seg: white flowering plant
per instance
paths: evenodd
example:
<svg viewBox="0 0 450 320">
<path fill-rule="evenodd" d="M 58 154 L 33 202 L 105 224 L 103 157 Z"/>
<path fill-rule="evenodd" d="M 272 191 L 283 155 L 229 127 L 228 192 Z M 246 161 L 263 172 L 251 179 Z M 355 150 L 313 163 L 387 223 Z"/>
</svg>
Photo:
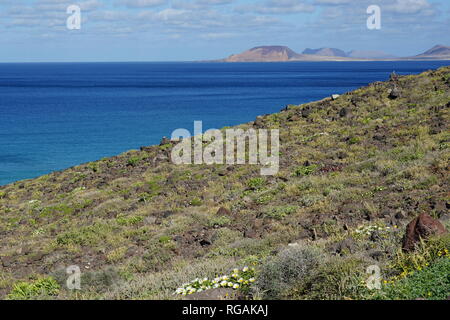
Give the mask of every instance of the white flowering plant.
<svg viewBox="0 0 450 320">
<path fill-rule="evenodd" d="M 377 224 L 367 225 L 363 225 L 358 227 L 354 230 L 353 235 L 357 238 L 362 238 L 370 236 L 375 232 L 378 232 L 381 236 L 385 236 L 390 232 L 395 231 L 399 228 L 395 224 L 392 228 L 383 224 L 379 223 Z"/>
<path fill-rule="evenodd" d="M 209 289 L 220 288 L 229 288 L 237 290 L 247 291 L 252 283 L 255 282 L 255 269 L 252 267 L 245 267 L 241 269 L 234 269 L 230 275 L 225 275 L 217 277 L 213 279 L 203 278 L 204 279 L 197 278 L 188 283 L 184 284 L 176 290 L 174 294 L 183 295 L 183 296 L 204 291 Z"/>
</svg>

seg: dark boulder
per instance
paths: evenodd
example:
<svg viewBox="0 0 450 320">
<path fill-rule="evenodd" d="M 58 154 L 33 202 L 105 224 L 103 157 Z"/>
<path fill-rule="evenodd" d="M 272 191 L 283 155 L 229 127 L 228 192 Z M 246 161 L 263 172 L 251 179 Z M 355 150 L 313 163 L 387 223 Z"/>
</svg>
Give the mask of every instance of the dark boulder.
<svg viewBox="0 0 450 320">
<path fill-rule="evenodd" d="M 253 127 L 259 128 L 263 128 L 264 126 L 264 118 L 262 116 L 258 116 L 255 120 L 253 125 L 255 126 Z"/>
<path fill-rule="evenodd" d="M 405 235 L 403 239 L 403 245 L 402 247 L 404 251 L 413 251 L 417 243 L 422 239 L 428 238 L 433 235 L 438 235 L 447 233 L 447 231 L 440 221 L 434 219 L 426 213 L 422 213 L 408 224 L 406 227 L 406 231 Z"/>
<path fill-rule="evenodd" d="M 285 107 L 280 110 L 283 112 L 290 110 L 292 107 L 292 105 L 285 105 Z"/>
<path fill-rule="evenodd" d="M 169 161 L 169 157 L 167 155 L 163 154 L 159 154 L 155 156 L 152 160 L 152 164 L 156 166 L 158 164 L 161 162 L 167 162 Z"/>
<path fill-rule="evenodd" d="M 152 146 L 141 146 L 140 149 L 140 151 L 149 152 L 150 152 L 154 150 L 154 147 Z"/>
<path fill-rule="evenodd" d="M 212 243 L 211 239 L 207 238 L 199 240 L 199 244 L 203 247 L 208 246 L 210 246 Z"/>
<path fill-rule="evenodd" d="M 289 115 L 287 119 L 290 122 L 299 121 L 300 119 L 300 117 L 296 114 L 291 114 L 293 115 Z"/>
<path fill-rule="evenodd" d="M 398 211 L 395 215 L 395 218 L 398 220 L 402 220 L 406 218 L 407 216 L 403 210 Z"/>
<path fill-rule="evenodd" d="M 244 237 L 246 238 L 250 238 L 255 239 L 253 238 L 258 238 L 258 234 L 255 230 L 251 228 L 247 228 L 244 232 Z"/>
<path fill-rule="evenodd" d="M 306 107 L 305 108 L 301 110 L 301 116 L 304 118 L 309 118 L 307 117 L 311 114 L 312 110 L 311 107 L 308 106 Z"/>
<path fill-rule="evenodd" d="M 367 252 L 367 256 L 376 261 L 381 261 L 385 253 L 385 252 L 376 249 L 372 249 Z"/>
<path fill-rule="evenodd" d="M 340 241 L 336 243 L 331 247 L 331 251 L 336 254 L 341 255 L 349 254 L 354 252 L 356 248 L 356 244 L 352 238 L 347 238 L 345 239 Z"/>
<path fill-rule="evenodd" d="M 232 214 L 232 213 L 229 209 L 222 207 L 220 207 L 217 212 L 216 215 L 221 216 L 231 216 Z"/>
<path fill-rule="evenodd" d="M 389 95 L 389 99 L 396 99 L 400 97 L 400 91 L 396 86 L 390 90 Z"/>
<path fill-rule="evenodd" d="M 394 70 L 390 75 L 390 79 L 388 79 L 392 82 L 397 82 L 398 80 L 398 76 Z"/>
<path fill-rule="evenodd" d="M 339 116 L 342 117 L 346 117 L 348 114 L 348 110 L 346 108 L 342 108 L 339 112 Z"/>
<path fill-rule="evenodd" d="M 14 261 L 12 257 L 7 256 L 5 257 L 1 257 L 1 262 L 2 266 L 6 268 L 9 267 L 10 267 L 14 265 Z"/>
<path fill-rule="evenodd" d="M 331 97 L 332 100 L 335 100 L 339 98 L 341 96 L 338 94 L 332 94 Z"/>
<path fill-rule="evenodd" d="M 164 136 L 161 140 L 160 142 L 160 146 L 166 145 L 171 143 L 171 140 Z"/>
</svg>

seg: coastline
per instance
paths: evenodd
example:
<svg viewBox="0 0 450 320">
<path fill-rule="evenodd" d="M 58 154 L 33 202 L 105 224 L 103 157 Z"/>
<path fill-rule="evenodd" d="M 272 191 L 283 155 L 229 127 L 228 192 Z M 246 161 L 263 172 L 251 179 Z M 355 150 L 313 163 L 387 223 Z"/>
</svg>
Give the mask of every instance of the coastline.
<svg viewBox="0 0 450 320">
<path fill-rule="evenodd" d="M 58 172 L 66 170 L 77 166 L 91 162 L 92 161 L 88 161 L 84 162 L 85 161 L 77 163 L 76 163 L 72 165 L 56 170 L 46 173 L 44 173 L 44 175 L 49 174 L 53 172 Z M 33 178 L 17 179 L 19 180 L 9 182 L 9 183 L 4 184 L 1 186 L 6 186 L 10 184 L 18 183 L 38 178 L 42 175 L 40 174 L 41 175 L 37 175 Z M 129 150 L 130 150 L 134 148 L 125 149 L 123 152 L 113 153 L 112 155 L 120 153 L 125 153 Z M 288 61 L 291 62 L 299 62 L 301 63 L 303 61 Z M 99 159 L 104 158 L 104 156 L 101 156 L 96 159 Z M 161 136 L 163 136 L 163 132 L 161 132 Z M 263 113 L 258 114 L 262 116 Z M 367 62 L 365 61 L 359 61 L 362 62 Z M 445 61 L 440 61 L 442 62 L 447 61 L 443 60 Z M 338 92 L 333 92 L 336 93 L 340 93 Z M 306 62 L 304 63 L 308 63 L 310 62 Z M 138 146 L 140 145 L 136 145 L 136 147 Z M 272 62 L 275 63 L 276 65 L 276 62 Z M 185 62 L 188 63 L 190 62 Z M 241 63 L 244 64 L 246 63 Z M 94 161 L 96 160 L 91 160 Z"/>
<path fill-rule="evenodd" d="M 280 130 L 280 170 L 276 175 L 262 177 L 257 166 L 247 164 L 237 165 L 175 165 L 170 160 L 170 153 L 174 145 L 168 141 L 32 179 L 0 187 L 0 230 L 4 244 L 0 249 L 0 262 L 3 279 L 0 285 L 0 298 L 36 298 L 36 293 L 16 289 L 43 283 L 52 290 L 38 291 L 39 296 L 49 299 L 185 299 L 175 291 L 196 280 L 227 275 L 237 268 L 248 271 L 247 265 L 256 269 L 256 285 L 266 293 L 261 299 L 415 299 L 415 295 L 430 297 L 428 286 L 421 287 L 421 274 L 431 279 L 426 283 L 435 288 L 430 298 L 445 299 L 448 292 L 441 280 L 450 260 L 436 255 L 426 255 L 430 268 L 414 269 L 417 276 L 410 276 L 378 291 L 370 291 L 360 284 L 365 280 L 367 267 L 374 264 L 393 275 L 401 275 L 395 262 L 407 261 L 405 253 L 399 254 L 406 225 L 421 212 L 428 212 L 448 226 L 446 197 L 449 187 L 447 162 L 450 91 L 450 66 L 413 75 L 393 77 L 390 81 L 375 82 L 337 97 L 288 107 L 277 113 L 260 116 L 254 121 L 233 127 L 244 129 L 274 128 Z M 78 266 L 83 274 L 82 290 L 75 293 L 64 286 L 68 266 Z M 300 282 L 273 275 L 273 271 L 307 265 Z M 427 242 L 426 253 L 443 252 L 450 240 L 445 236 L 437 240 Z M 287 290 L 270 290 L 280 282 Z M 338 278 L 329 282 L 325 276 L 330 274 Z"/>
</svg>

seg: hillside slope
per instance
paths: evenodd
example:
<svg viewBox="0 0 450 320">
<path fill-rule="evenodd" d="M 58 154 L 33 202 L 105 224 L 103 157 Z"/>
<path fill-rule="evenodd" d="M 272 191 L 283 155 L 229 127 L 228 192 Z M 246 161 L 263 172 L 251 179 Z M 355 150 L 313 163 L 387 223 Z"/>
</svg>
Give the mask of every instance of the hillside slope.
<svg viewBox="0 0 450 320">
<path fill-rule="evenodd" d="M 230 272 L 234 267 L 255 266 L 258 274 L 254 295 L 267 298 L 323 299 L 374 298 L 362 285 L 367 265 L 379 264 L 386 279 L 408 274 L 410 258 L 399 252 L 404 225 L 423 211 L 448 224 L 449 192 L 449 146 L 450 66 L 414 76 L 402 76 L 387 82 L 378 82 L 332 99 L 290 106 L 278 113 L 258 117 L 256 121 L 238 126 L 242 128 L 280 128 L 280 171 L 276 176 L 261 177 L 256 165 L 173 165 L 168 158 L 173 143 L 147 147 L 40 177 L 0 187 L 0 296 L 11 298 L 43 298 L 173 299 L 175 288 L 197 277 L 212 277 Z M 280 266 L 302 260 L 311 261 L 308 268 L 289 284 L 281 283 Z M 83 275 L 80 292 L 65 289 L 66 267 L 78 265 Z M 289 256 L 276 254 L 290 243 L 298 243 L 287 248 L 302 248 L 301 257 L 289 260 Z M 421 261 L 432 264 L 438 251 L 430 249 Z M 448 259 L 435 266 L 437 270 L 448 270 Z M 443 288 L 424 298 L 442 298 Z M 438 242 L 440 257 L 448 242 Z M 320 253 L 304 256 L 312 248 Z M 409 291 L 421 298 L 422 291 Z M 386 298 L 399 298 L 393 291 Z"/>
</svg>

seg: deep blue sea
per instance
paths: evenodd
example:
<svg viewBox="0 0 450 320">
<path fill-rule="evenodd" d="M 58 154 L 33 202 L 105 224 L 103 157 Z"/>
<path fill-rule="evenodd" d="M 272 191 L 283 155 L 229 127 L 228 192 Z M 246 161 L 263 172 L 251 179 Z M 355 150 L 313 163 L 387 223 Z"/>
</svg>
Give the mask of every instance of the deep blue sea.
<svg viewBox="0 0 450 320">
<path fill-rule="evenodd" d="M 298 104 L 323 98 L 334 93 L 343 93 L 379 80 L 387 80 L 393 69 L 399 74 L 413 74 L 450 64 L 444 61 L 416 61 L 412 62 L 313 62 L 273 63 L 51 63 L 23 64 L 0 64 L 0 185 L 23 179 L 31 178 L 86 162 L 96 160 L 142 146 L 159 143 L 162 136 L 169 136 L 174 129 L 185 128 L 193 132 L 193 120 L 202 120 L 204 130 L 247 122 L 259 115 L 278 111 L 287 104 Z"/>
</svg>

